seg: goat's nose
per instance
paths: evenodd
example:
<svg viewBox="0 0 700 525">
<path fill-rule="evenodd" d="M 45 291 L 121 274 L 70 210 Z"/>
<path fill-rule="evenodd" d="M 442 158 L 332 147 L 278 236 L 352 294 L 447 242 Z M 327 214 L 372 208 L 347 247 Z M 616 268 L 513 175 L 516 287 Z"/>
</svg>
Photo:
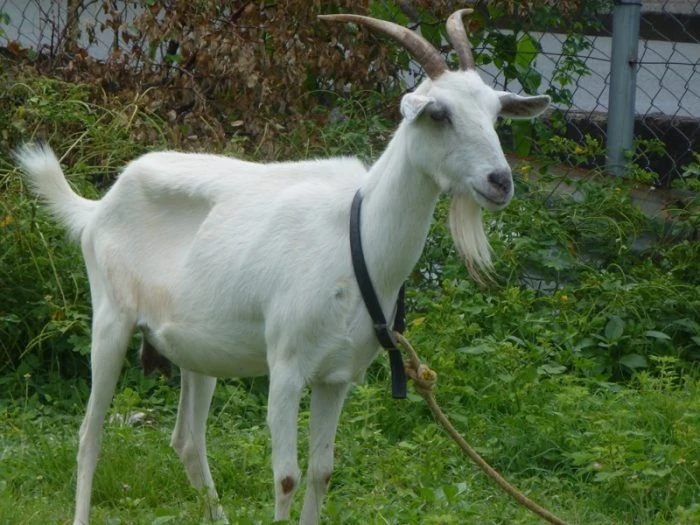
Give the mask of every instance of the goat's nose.
<svg viewBox="0 0 700 525">
<path fill-rule="evenodd" d="M 503 193 L 504 195 L 508 195 L 510 193 L 512 186 L 512 178 L 510 170 L 499 170 L 490 173 L 487 178 L 488 182 L 496 189 Z"/>
</svg>

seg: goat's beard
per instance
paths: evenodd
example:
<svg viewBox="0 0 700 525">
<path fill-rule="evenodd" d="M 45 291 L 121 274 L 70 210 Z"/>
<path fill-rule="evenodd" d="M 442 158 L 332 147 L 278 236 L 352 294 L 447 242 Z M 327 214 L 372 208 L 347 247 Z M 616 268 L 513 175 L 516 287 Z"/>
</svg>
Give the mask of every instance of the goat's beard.
<svg viewBox="0 0 700 525">
<path fill-rule="evenodd" d="M 454 244 L 466 267 L 473 279 L 480 284 L 484 284 L 485 279 L 490 280 L 491 261 L 490 246 L 484 230 L 481 213 L 481 207 L 468 194 L 452 195 L 449 213 L 449 227 Z"/>
</svg>

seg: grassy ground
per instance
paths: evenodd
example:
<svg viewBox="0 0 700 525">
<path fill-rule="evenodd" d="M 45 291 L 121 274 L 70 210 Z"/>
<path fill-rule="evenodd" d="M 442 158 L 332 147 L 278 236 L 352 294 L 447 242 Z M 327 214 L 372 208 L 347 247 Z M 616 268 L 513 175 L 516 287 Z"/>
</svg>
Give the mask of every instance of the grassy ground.
<svg viewBox="0 0 700 525">
<path fill-rule="evenodd" d="M 570 181 L 524 164 L 516 170 L 517 197 L 505 213 L 486 216 L 495 253 L 497 283 L 485 290 L 470 282 L 444 227 L 447 204 L 441 201 L 425 253 L 408 285 L 409 336 L 423 358 L 440 374 L 436 397 L 454 422 L 486 459 L 531 497 L 573 524 L 689 524 L 700 523 L 700 299 L 699 242 L 679 240 L 698 224 L 697 207 L 674 210 L 673 242 L 664 237 L 639 251 L 634 241 L 647 234 L 666 231 L 632 207 L 626 183 L 601 179 Z M 7 291 L 0 306 L 0 483 L 0 524 L 69 524 L 74 496 L 77 431 L 88 395 L 89 309 L 87 285 L 78 252 L 25 195 L 8 154 L 0 157 L 0 287 Z M 336 452 L 336 467 L 324 513 L 324 523 L 389 524 L 539 523 L 538 519 L 513 504 L 464 458 L 433 421 L 418 395 L 401 402 L 390 398 L 387 362 L 382 355 L 368 373 L 367 382 L 352 391 L 341 419 Z M 105 431 L 103 449 L 95 480 L 92 515 L 95 523 L 122 524 L 200 523 L 202 500 L 189 486 L 178 458 L 167 446 L 177 404 L 177 381 L 141 377 L 132 351 Z M 71 178 L 85 195 L 99 195 L 123 163 L 142 151 L 145 143 L 160 148 L 172 141 L 162 120 L 135 105 L 109 109 L 89 104 L 85 89 L 39 79 L 27 80 L 0 97 L 4 131 L 22 138 L 47 137 L 58 152 L 68 152 Z M 211 410 L 208 438 L 211 463 L 223 505 L 233 523 L 270 523 L 273 505 L 268 433 L 264 422 L 266 381 L 221 381 Z M 333 125 L 296 130 L 280 140 L 279 158 L 347 153 L 373 159 L 391 132 L 381 119 L 355 106 L 345 106 L 346 117 Z M 147 411 L 149 423 L 135 427 L 121 424 L 119 415 Z M 558 184 L 576 185 L 576 196 L 553 196 Z M 302 459 L 305 463 L 306 404 L 300 416 Z M 217 149 L 240 153 L 241 142 L 233 141 Z M 297 497 L 292 516 L 299 516 L 301 497 Z"/>
<path fill-rule="evenodd" d="M 692 524 L 700 517 L 698 502 L 698 383 L 689 381 L 673 386 L 656 379 L 637 382 L 634 388 L 608 384 L 593 385 L 564 375 L 539 379 L 517 403 L 504 385 L 482 386 L 478 392 L 457 383 L 480 383 L 469 378 L 493 366 L 483 357 L 469 357 L 462 373 L 447 366 L 454 356 L 431 356 L 442 373 L 439 397 L 456 423 L 483 454 L 526 493 L 572 523 Z M 389 398 L 383 367 L 375 366 L 376 378 L 354 390 L 347 403 L 337 441 L 336 470 L 324 514 L 326 523 L 538 523 L 538 519 L 513 504 L 464 458 L 432 420 L 417 396 L 401 402 Z M 116 419 L 106 426 L 103 450 L 95 481 L 93 515 L 96 523 L 199 523 L 202 510 L 199 495 L 189 488 L 180 462 L 167 444 L 174 417 L 175 393 L 161 386 L 158 393 L 141 399 L 138 388 L 119 395 L 114 412 L 143 408 L 152 411 L 154 422 L 140 427 L 123 426 Z M 74 495 L 76 436 L 80 415 L 40 405 L 30 398 L 25 408 L 18 403 L 2 409 L 0 523 L 37 524 L 69 523 Z M 229 382 L 220 386 L 210 418 L 209 441 L 210 459 L 223 503 L 233 523 L 269 523 L 273 508 L 268 436 L 264 423 L 264 385 Z M 304 410 L 300 419 L 302 426 L 309 416 Z"/>
</svg>

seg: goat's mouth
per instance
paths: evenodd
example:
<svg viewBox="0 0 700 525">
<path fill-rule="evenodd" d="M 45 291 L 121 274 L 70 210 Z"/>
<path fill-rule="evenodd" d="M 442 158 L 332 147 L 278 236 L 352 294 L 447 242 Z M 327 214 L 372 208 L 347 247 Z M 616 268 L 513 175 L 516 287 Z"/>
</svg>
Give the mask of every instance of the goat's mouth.
<svg viewBox="0 0 700 525">
<path fill-rule="evenodd" d="M 492 211 L 497 211 L 505 208 L 510 201 L 511 196 L 507 194 L 495 195 L 486 193 L 476 188 L 472 188 L 475 199 L 481 206 Z"/>
</svg>

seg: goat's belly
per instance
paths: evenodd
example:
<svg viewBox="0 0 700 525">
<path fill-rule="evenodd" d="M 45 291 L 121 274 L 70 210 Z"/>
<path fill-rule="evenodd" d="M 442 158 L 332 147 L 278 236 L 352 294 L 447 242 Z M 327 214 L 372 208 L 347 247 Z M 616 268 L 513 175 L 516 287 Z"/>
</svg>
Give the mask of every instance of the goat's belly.
<svg viewBox="0 0 700 525">
<path fill-rule="evenodd" d="M 157 351 L 181 368 L 215 377 L 250 377 L 268 374 L 266 348 L 263 339 L 257 330 L 232 333 L 220 338 L 214 338 L 211 333 L 194 326 L 171 323 L 166 323 L 157 329 L 149 332 L 147 337 Z"/>
<path fill-rule="evenodd" d="M 268 373 L 267 361 L 264 354 L 244 348 L 239 347 L 229 353 L 204 350 L 174 354 L 172 361 L 180 367 L 191 371 L 210 376 L 223 378 L 228 377 L 251 377 L 264 375 Z"/>
</svg>

